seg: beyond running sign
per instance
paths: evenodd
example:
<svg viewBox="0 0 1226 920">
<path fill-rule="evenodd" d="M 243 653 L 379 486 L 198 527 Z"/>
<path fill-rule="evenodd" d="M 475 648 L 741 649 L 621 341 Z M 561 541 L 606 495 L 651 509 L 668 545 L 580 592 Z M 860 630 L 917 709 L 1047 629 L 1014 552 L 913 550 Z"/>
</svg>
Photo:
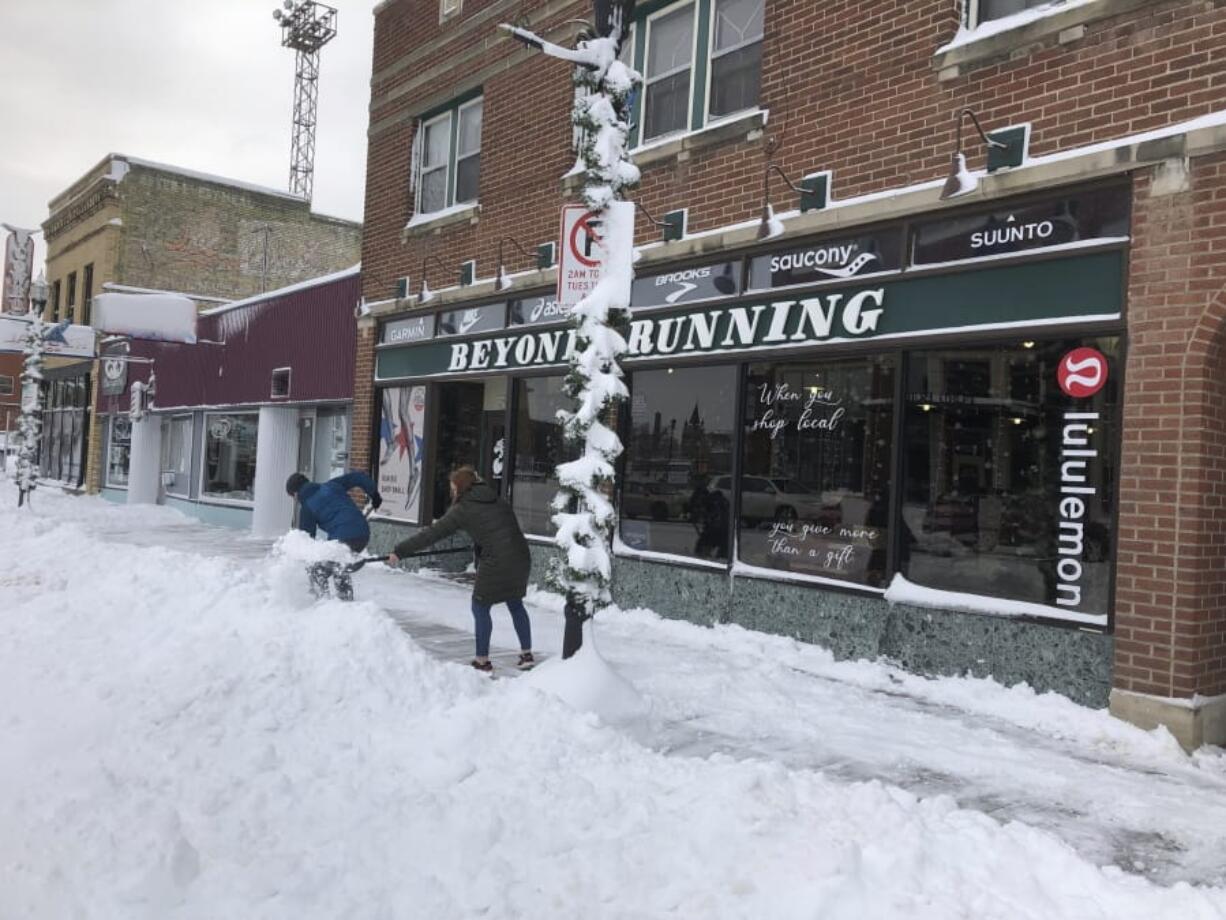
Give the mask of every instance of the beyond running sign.
<svg viewBox="0 0 1226 920">
<path fill-rule="evenodd" d="M 974 272 L 906 278 L 812 292 L 798 298 L 776 297 L 754 303 L 694 306 L 633 316 L 627 338 L 629 360 L 817 346 L 874 338 L 945 334 L 977 328 L 1032 330 L 1033 325 L 1075 320 L 1118 320 L 1122 293 L 1122 253 L 1112 250 L 1053 262 L 998 266 Z M 564 365 L 573 347 L 573 331 L 566 328 L 539 330 L 521 326 L 497 335 L 456 342 L 435 340 L 399 347 L 382 347 L 377 355 L 377 381 Z"/>
<path fill-rule="evenodd" d="M 845 300 L 840 292 L 789 302 L 711 310 L 670 317 L 638 319 L 632 322 L 628 343 L 629 357 L 649 357 L 761 346 L 779 346 L 828 340 L 838 331 L 842 337 L 853 338 L 875 330 L 884 308 L 884 289 L 860 291 Z M 553 330 L 451 344 L 448 372 L 527 366 L 566 362 L 574 348 L 574 330 Z"/>
</svg>

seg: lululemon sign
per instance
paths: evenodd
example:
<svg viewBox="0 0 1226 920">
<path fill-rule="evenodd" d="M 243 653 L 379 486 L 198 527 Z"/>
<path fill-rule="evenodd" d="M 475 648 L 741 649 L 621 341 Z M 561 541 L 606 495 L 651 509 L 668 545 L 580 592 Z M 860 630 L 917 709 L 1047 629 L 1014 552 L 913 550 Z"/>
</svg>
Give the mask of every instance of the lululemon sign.
<svg viewBox="0 0 1226 920">
<path fill-rule="evenodd" d="M 1107 360 L 1098 350 L 1087 347 L 1080 347 L 1069 352 L 1060 360 L 1057 370 L 1058 383 L 1064 393 L 1073 398 L 1087 398 L 1097 393 L 1107 381 Z"/>
<path fill-rule="evenodd" d="M 559 264 L 557 301 L 563 311 L 574 306 L 594 289 L 601 277 L 607 248 L 619 246 L 629 247 L 633 245 L 633 202 L 613 202 L 608 207 L 631 211 L 629 219 L 620 221 L 620 225 L 628 230 L 628 239 L 609 240 L 600 212 L 590 210 L 584 206 L 568 205 L 562 208 L 560 259 Z"/>
</svg>

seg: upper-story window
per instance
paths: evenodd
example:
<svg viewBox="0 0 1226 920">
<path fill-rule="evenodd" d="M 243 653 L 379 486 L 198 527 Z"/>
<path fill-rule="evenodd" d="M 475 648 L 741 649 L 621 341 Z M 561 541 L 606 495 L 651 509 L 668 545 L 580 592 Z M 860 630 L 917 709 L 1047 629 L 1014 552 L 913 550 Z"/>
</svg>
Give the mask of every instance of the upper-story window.
<svg viewBox="0 0 1226 920">
<path fill-rule="evenodd" d="M 50 316 L 53 321 L 58 321 L 60 313 L 61 301 L 61 280 L 57 279 L 52 285 L 51 308 L 51 312 Z"/>
<path fill-rule="evenodd" d="M 764 0 L 718 0 L 715 4 L 712 41 L 709 111 L 714 118 L 757 106 L 759 96 L 763 31 L 764 25 Z"/>
<path fill-rule="evenodd" d="M 970 25 L 974 26 L 988 21 L 1003 18 L 1033 8 L 1052 5 L 1052 0 L 970 0 L 971 6 L 971 20 Z"/>
<path fill-rule="evenodd" d="M 440 0 L 440 22 L 450 18 L 456 15 L 461 11 L 462 5 L 462 0 Z"/>
<path fill-rule="evenodd" d="M 634 61 L 645 81 L 639 109 L 640 142 L 647 142 L 689 130 L 697 130 L 711 121 L 757 107 L 759 99 L 765 0 L 711 0 L 710 4 L 687 0 L 650 14 L 638 25 L 643 47 L 634 49 Z"/>
<path fill-rule="evenodd" d="M 94 263 L 88 263 L 84 269 L 82 287 L 82 309 L 80 319 L 80 324 L 89 325 L 91 320 L 94 278 Z"/>
<path fill-rule="evenodd" d="M 74 319 L 76 300 L 76 288 L 77 276 L 76 272 L 70 272 L 67 277 L 65 318 L 71 321 Z"/>
<path fill-rule="evenodd" d="M 478 199 L 483 99 L 479 97 L 422 121 L 419 132 L 419 157 L 417 181 L 416 210 L 418 216 L 438 212 L 454 205 L 474 202 Z"/>
</svg>

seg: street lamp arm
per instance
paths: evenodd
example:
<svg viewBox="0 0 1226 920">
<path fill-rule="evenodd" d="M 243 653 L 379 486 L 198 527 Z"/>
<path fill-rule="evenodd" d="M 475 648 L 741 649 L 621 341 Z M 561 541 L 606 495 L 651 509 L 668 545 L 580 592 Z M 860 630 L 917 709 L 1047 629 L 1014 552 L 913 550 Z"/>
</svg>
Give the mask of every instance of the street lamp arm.
<svg viewBox="0 0 1226 920">
<path fill-rule="evenodd" d="M 575 49 L 568 49 L 544 39 L 527 29 L 504 23 L 499 27 L 510 33 L 512 37 L 529 47 L 537 49 L 549 56 L 595 70 L 599 69 L 603 62 L 600 56 L 582 47 Z"/>
</svg>

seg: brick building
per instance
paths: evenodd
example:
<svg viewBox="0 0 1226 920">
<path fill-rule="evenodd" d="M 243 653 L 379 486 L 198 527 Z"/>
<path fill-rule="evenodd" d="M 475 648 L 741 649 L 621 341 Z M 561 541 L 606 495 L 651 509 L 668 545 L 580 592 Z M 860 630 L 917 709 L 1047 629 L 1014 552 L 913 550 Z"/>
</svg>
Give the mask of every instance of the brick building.
<svg viewBox="0 0 1226 920">
<path fill-rule="evenodd" d="M 733 622 L 824 644 L 841 657 L 887 656 L 924 673 L 978 673 L 1060 692 L 1146 725 L 1166 723 L 1186 746 L 1226 740 L 1226 545 L 1222 512 L 1226 430 L 1220 367 L 1226 299 L 1226 5 L 1208 0 L 1100 0 L 1046 5 L 1020 0 L 913 0 L 874 7 L 795 0 L 674 0 L 639 4 L 624 58 L 646 77 L 634 102 L 638 258 L 626 368 L 631 398 L 619 420 L 626 450 L 618 477 L 617 601 L 703 622 Z M 513 20 L 566 45 L 591 5 L 563 0 L 388 0 L 376 9 L 363 257 L 364 319 L 356 365 L 354 451 L 398 498 L 377 530 L 384 543 L 443 512 L 448 467 L 473 461 L 507 493 L 533 543 L 537 569 L 549 555 L 551 467 L 566 452 L 553 417 L 567 345 L 565 315 L 553 299 L 560 206 L 577 200 L 567 68 L 512 41 L 497 25 Z M 663 243 L 657 220 L 682 220 L 682 238 Z M 957 136 L 971 173 L 950 177 Z M 998 147 L 985 146 L 962 109 L 970 108 Z M 779 174 L 810 193 L 802 203 Z"/>
<path fill-rule="evenodd" d="M 361 224 L 311 212 L 308 200 L 285 192 L 112 153 L 49 203 L 50 215 L 42 226 L 47 247 L 46 276 L 50 287 L 46 319 L 90 325 L 92 298 L 104 289 L 122 292 L 167 291 L 188 294 L 204 309 L 350 268 L 359 260 Z M 48 361 L 48 411 L 62 423 L 48 433 L 43 474 L 95 493 L 102 483 L 102 440 L 100 428 L 89 425 L 89 409 L 98 399 L 90 362 Z"/>
</svg>

